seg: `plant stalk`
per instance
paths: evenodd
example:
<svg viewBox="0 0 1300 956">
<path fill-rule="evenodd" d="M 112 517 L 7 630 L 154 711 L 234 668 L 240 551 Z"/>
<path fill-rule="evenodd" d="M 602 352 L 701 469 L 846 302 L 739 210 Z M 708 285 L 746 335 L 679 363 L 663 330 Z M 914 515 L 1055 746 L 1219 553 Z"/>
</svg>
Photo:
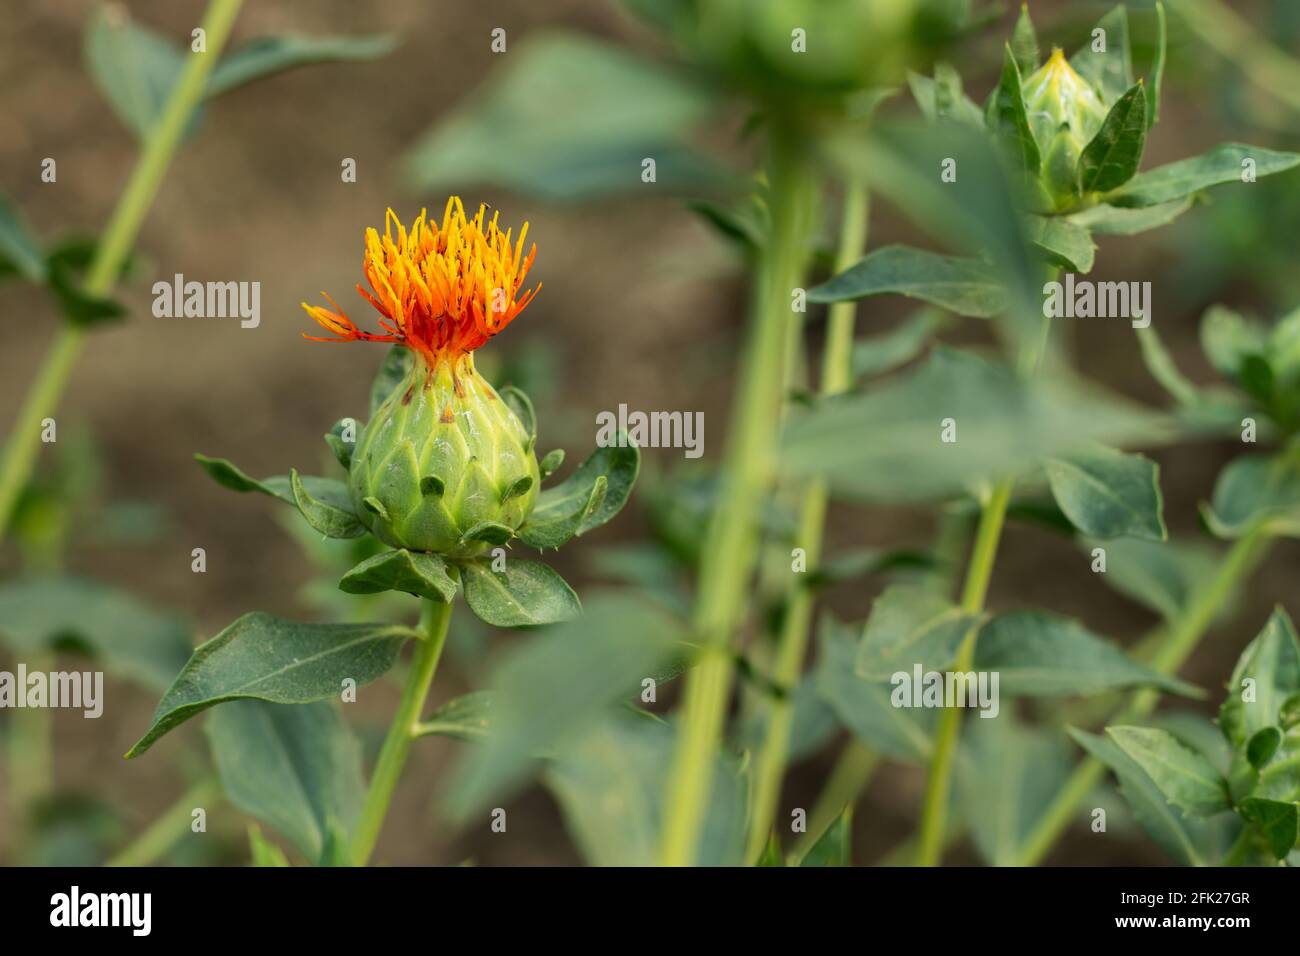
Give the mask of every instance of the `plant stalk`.
<svg viewBox="0 0 1300 956">
<path fill-rule="evenodd" d="M 784 692 L 779 697 L 769 698 L 766 736 L 756 762 L 751 805 L 752 809 L 746 857 L 750 862 L 760 857 L 768 841 L 785 772 L 793 719 L 793 690 L 803 670 L 814 606 L 814 592 L 796 576 L 789 591 L 771 680 Z M 822 363 L 820 391 L 824 397 L 844 392 L 852 382 L 851 364 L 856 301 L 836 302 L 829 311 Z M 844 216 L 834 272 L 839 273 L 849 268 L 861 257 L 866 240 L 869 208 L 868 190 L 859 179 L 849 182 L 844 201 Z M 820 561 L 829 494 L 825 480 L 818 478 L 806 483 L 799 511 L 798 543 L 804 548 L 807 571 L 815 570 Z"/>
<path fill-rule="evenodd" d="M 104 865 L 110 867 L 133 867 L 148 866 L 156 862 L 175 846 L 192 825 L 192 815 L 195 808 L 211 804 L 221 799 L 222 791 L 215 779 L 208 778 L 190 788 L 152 824 L 138 835 L 124 848 L 108 860 Z"/>
<path fill-rule="evenodd" d="M 758 515 L 771 486 L 781 408 L 787 325 L 791 320 L 791 292 L 801 283 L 808 233 L 808 197 L 814 187 L 799 137 L 778 129 L 772 135 L 769 163 L 771 230 L 761 256 L 755 299 L 756 313 L 751 328 L 734 403 L 722 492 L 709 524 L 701 558 L 700 585 L 691 623 L 702 653 L 686 679 L 683 723 L 667 785 L 667 805 L 661 859 L 666 866 L 692 865 L 711 789 L 712 772 L 734 679 L 734 661 L 730 646 L 744 609 L 745 588 L 754 567 L 758 541 Z"/>
<path fill-rule="evenodd" d="M 207 40 L 207 52 L 189 54 L 185 67 L 170 93 L 159 118 L 149 130 L 135 168 L 115 208 L 88 269 L 84 291 L 97 299 L 110 295 L 196 107 L 205 96 L 208 76 L 219 58 L 243 0 L 211 0 L 202 24 Z M 30 477 L 40 445 L 40 421 L 54 414 L 84 343 L 84 330 L 64 320 L 19 411 L 0 468 L 0 542 L 6 535 L 17 499 Z"/>
<path fill-rule="evenodd" d="M 879 756 L 855 737 L 846 744 L 809 816 L 807 829 L 787 856 L 787 866 L 797 866 L 843 811 L 854 805 L 871 778 L 880 760 Z"/>
<path fill-rule="evenodd" d="M 961 718 L 961 708 L 948 706 L 940 714 L 926 788 L 919 831 L 917 864 L 921 866 L 938 865 L 943 851 L 950 783 Z M 1013 485 L 1012 479 L 1004 479 L 995 486 L 983 505 L 961 599 L 961 607 L 970 614 L 979 614 L 983 610 Z M 976 625 L 969 629 L 963 639 L 954 668 L 958 673 L 973 669 L 976 639 L 980 628 Z"/>
<path fill-rule="evenodd" d="M 353 832 L 351 854 L 354 866 L 366 866 L 373 852 L 413 741 L 418 735 L 419 720 L 445 644 L 452 610 L 452 602 L 443 603 L 426 598 L 422 600 L 421 632 L 398 706 L 381 749 L 359 819 Z"/>
<path fill-rule="evenodd" d="M 1199 591 L 1151 657 L 1150 666 L 1161 674 L 1174 675 L 1191 654 L 1232 592 L 1262 562 L 1272 539 L 1265 525 L 1259 524 L 1234 543 L 1209 586 Z M 1078 806 L 1102 779 L 1106 768 L 1101 762 L 1089 756 L 1079 764 L 1028 835 L 1015 860 L 1015 866 L 1035 866 L 1049 851 L 1069 823 Z M 1153 712 L 1159 699 L 1158 691 L 1147 689 L 1138 693 L 1126 707 L 1120 709 L 1106 724 L 1126 723 L 1143 719 Z"/>
</svg>

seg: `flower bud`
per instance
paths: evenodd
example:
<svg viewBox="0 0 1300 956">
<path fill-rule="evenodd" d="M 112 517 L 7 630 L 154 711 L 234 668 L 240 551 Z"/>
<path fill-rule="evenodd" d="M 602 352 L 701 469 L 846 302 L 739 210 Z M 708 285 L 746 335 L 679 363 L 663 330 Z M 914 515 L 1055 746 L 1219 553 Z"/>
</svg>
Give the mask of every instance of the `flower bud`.
<svg viewBox="0 0 1300 956">
<path fill-rule="evenodd" d="M 349 475 L 349 490 L 359 516 L 373 534 L 392 547 L 434 552 L 453 558 L 471 558 L 487 549 L 496 529 L 517 530 L 529 514 L 536 499 L 540 477 L 531 434 L 511 408 L 475 369 L 472 355 L 466 353 L 457 363 L 445 358 L 431 368 L 421 359 L 412 363 L 411 371 L 383 402 L 357 442 Z M 484 537 L 466 538 L 477 530 Z"/>
<path fill-rule="evenodd" d="M 1100 97 L 1090 84 L 1073 69 L 1061 49 L 1057 48 L 1045 64 L 1023 81 L 1023 91 L 1028 118 L 1038 143 L 1043 144 L 1040 178 L 1056 208 L 1066 208 L 1077 198 L 1079 189 L 1077 167 L 1082 152 L 1104 123 L 1107 111 Z"/>
</svg>

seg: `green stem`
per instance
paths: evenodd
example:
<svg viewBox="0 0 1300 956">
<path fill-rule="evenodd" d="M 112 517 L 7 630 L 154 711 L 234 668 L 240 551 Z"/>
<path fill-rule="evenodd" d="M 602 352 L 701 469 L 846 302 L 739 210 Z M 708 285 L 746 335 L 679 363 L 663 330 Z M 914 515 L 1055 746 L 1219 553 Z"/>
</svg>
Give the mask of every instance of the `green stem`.
<svg viewBox="0 0 1300 956">
<path fill-rule="evenodd" d="M 189 789 L 126 847 L 107 861 L 105 865 L 111 867 L 135 867 L 152 865 L 170 851 L 192 826 L 193 810 L 199 807 L 206 809 L 221 798 L 221 788 L 214 779 L 209 778 L 202 781 Z"/>
<path fill-rule="evenodd" d="M 1209 586 L 1197 592 L 1192 602 L 1169 630 L 1160 646 L 1149 660 L 1152 668 L 1163 674 L 1174 675 L 1193 651 L 1235 589 L 1262 561 L 1271 541 L 1270 534 L 1262 523 L 1235 542 Z M 1105 766 L 1093 758 L 1086 758 L 1076 768 L 1028 835 L 1015 860 L 1015 866 L 1035 866 L 1050 850 L 1062 832 L 1069 824 L 1078 806 L 1103 778 Z M 1158 692 L 1148 689 L 1137 693 L 1129 705 L 1119 710 L 1107 723 L 1127 723 L 1143 719 L 1153 712 L 1159 699 Z"/>
<path fill-rule="evenodd" d="M 1220 863 L 1221 867 L 1235 867 L 1242 866 L 1247 858 L 1254 844 L 1255 835 L 1251 826 L 1244 825 L 1239 835 L 1225 855 Z"/>
<path fill-rule="evenodd" d="M 205 96 L 208 76 L 220 56 L 243 0 L 212 0 L 202 23 L 207 39 L 207 53 L 192 53 L 170 94 L 158 119 L 149 130 L 138 161 L 98 245 L 87 273 L 84 291 L 92 297 L 107 297 L 112 291 L 196 106 Z M 16 419 L 0 469 L 0 541 L 5 537 L 17 498 L 31 476 L 40 442 L 40 422 L 54 413 L 85 340 L 82 329 L 64 321 L 30 389 Z"/>
<path fill-rule="evenodd" d="M 879 756 L 857 739 L 852 739 L 844 748 L 809 816 L 808 826 L 787 857 L 787 866 L 797 866 L 816 843 L 846 808 L 853 806 L 867 785 L 879 763 Z"/>
<path fill-rule="evenodd" d="M 35 805 L 53 790 L 53 710 L 46 708 L 23 708 L 12 713 L 6 743 L 6 762 L 8 771 L 10 812 L 17 819 L 30 822 L 30 814 Z M 50 672 L 56 660 L 54 653 L 42 652 L 30 655 L 26 663 L 29 672 Z M 24 827 L 18 826 L 16 831 L 21 833 Z"/>
<path fill-rule="evenodd" d="M 703 652 L 686 680 L 683 723 L 667 785 L 667 808 L 661 856 L 664 865 L 692 865 L 711 789 L 713 765 L 734 680 L 734 662 L 730 646 L 743 610 L 746 585 L 753 570 L 758 541 L 757 518 L 772 481 L 782 398 L 787 324 L 791 319 L 790 293 L 801 284 L 808 232 L 809 194 L 813 187 L 801 149 L 801 138 L 779 130 L 773 133 L 769 166 L 772 227 L 761 258 L 756 295 L 756 314 L 748 341 L 733 411 L 722 493 L 710 521 L 701 558 L 700 585 L 691 625 Z"/>
<path fill-rule="evenodd" d="M 784 693 L 769 700 L 766 736 L 756 761 L 752 794 L 750 827 L 746 860 L 757 860 L 764 851 L 772 827 L 788 757 L 793 718 L 793 690 L 803 670 L 814 605 L 814 594 L 797 576 L 789 589 L 772 679 Z M 821 394 L 832 395 L 845 391 L 853 381 L 851 361 L 856 302 L 848 301 L 834 304 L 830 309 L 821 370 Z M 840 241 L 834 271 L 836 275 L 853 265 L 861 256 L 866 240 L 868 217 L 868 193 L 861 181 L 850 181 L 846 192 Z M 798 543 L 804 548 L 807 570 L 814 570 L 820 562 L 829 491 L 824 480 L 815 479 L 807 483 L 799 511 Z"/>
<path fill-rule="evenodd" d="M 938 865 L 943 850 L 950 782 L 960 725 L 961 708 L 949 706 L 943 709 L 939 718 L 926 788 L 918 837 L 918 866 Z M 1013 484 L 1007 478 L 997 484 L 983 505 L 960 604 L 967 613 L 978 614 L 983 610 Z M 973 667 L 978 626 L 972 626 L 964 636 L 954 668 L 957 672 L 970 671 Z"/>
<path fill-rule="evenodd" d="M 422 603 L 421 632 L 398 706 L 381 749 L 351 844 L 353 865 L 366 866 L 372 854 L 413 741 L 418 735 L 419 721 L 447 636 L 453 604 L 424 599 Z"/>
</svg>

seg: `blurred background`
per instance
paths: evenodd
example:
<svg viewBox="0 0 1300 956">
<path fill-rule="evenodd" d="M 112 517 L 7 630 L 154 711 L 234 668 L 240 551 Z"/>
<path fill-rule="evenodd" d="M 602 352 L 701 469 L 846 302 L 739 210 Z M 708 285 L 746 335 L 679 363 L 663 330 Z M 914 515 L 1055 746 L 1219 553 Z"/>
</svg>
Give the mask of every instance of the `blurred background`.
<svg viewBox="0 0 1300 956">
<path fill-rule="evenodd" d="M 321 436 L 337 418 L 365 414 L 367 391 L 384 346 L 309 344 L 300 303 L 328 290 L 361 325 L 374 326 L 352 287 L 360 278 L 362 232 L 391 206 L 406 221 L 426 205 L 440 212 L 446 195 L 417 193 L 401 175 L 398 158 L 509 56 L 490 51 L 491 30 L 504 27 L 511 47 L 537 31 L 561 28 L 602 37 L 662 60 L 672 56 L 657 34 L 613 1 L 391 0 L 246 3 L 230 44 L 264 33 L 395 33 L 401 46 L 378 61 L 308 66 L 226 95 L 209 108 L 202 131 L 181 149 L 140 236 L 138 274 L 118 287 L 129 320 L 96 330 L 60 409 L 58 446 L 42 446 L 44 475 L 66 454 L 84 483 L 85 513 L 71 526 L 65 568 L 129 589 L 152 605 L 185 615 L 203 640 L 249 609 L 301 618 L 332 613 L 319 570 L 340 558 L 292 529 L 284 506 L 262 496 L 231 496 L 194 466 L 194 451 L 229 458 L 255 476 L 324 467 L 331 459 Z M 680 202 L 626 198 L 578 207 L 553 206 L 468 182 L 459 190 L 467 206 L 488 201 L 509 225 L 529 220 L 542 294 L 479 363 L 491 380 L 522 384 L 538 407 L 542 448 L 566 447 L 577 461 L 594 445 L 596 412 L 618 408 L 703 410 L 706 467 L 719 461 L 748 291 L 741 256 Z M 9 7 L 0 19 L 0 185 L 44 241 L 102 227 L 134 162 L 137 145 L 85 73 L 82 31 L 96 4 L 62 0 Z M 1196 382 L 1214 379 L 1196 342 L 1200 313 L 1216 301 L 1271 319 L 1300 305 L 1300 186 L 1292 175 L 1221 193 L 1171 226 L 1136 238 L 1103 239 L 1093 278 L 1153 281 L 1155 323 L 1181 368 Z M 185 789 L 187 763 L 201 767 L 206 744 L 196 722 L 165 738 L 148 757 L 127 763 L 119 757 L 146 727 L 157 696 L 110 678 L 102 719 L 55 714 L 57 806 L 50 808 L 44 834 L 20 833 L 0 785 L 0 863 L 28 860 L 84 862 L 146 826 Z M 1144 169 L 1236 139 L 1281 149 L 1300 149 L 1300 106 L 1260 93 L 1249 56 L 1228 63 L 1173 15 L 1161 122 L 1149 139 Z M 382 863 L 577 864 L 554 801 L 536 788 L 512 802 L 509 836 L 448 832 L 434 812 L 439 783 L 461 744 L 436 738 L 417 744 L 375 857 Z M 989 601 L 994 609 L 1036 604 L 1084 619 L 1093 631 L 1131 644 L 1156 620 L 1100 583 L 1069 541 L 1033 526 L 1013 525 L 1003 543 Z M 650 506 L 667 476 L 688 474 L 680 449 L 647 449 L 642 482 L 624 514 L 554 560 L 578 592 L 617 580 L 655 535 Z M 59 321 L 44 291 L 9 282 L 0 287 L 0 427 L 7 428 Z M 1209 636 L 1183 676 L 1215 689 L 1276 601 L 1295 603 L 1298 544 L 1283 541 L 1251 584 L 1240 612 Z M 243 330 L 236 319 L 154 318 L 149 286 L 178 272 L 188 280 L 261 282 L 261 327 Z M 855 860 L 871 862 L 911 832 L 923 780 L 920 771 L 891 765 L 877 775 L 855 818 Z M 1081 371 L 1138 400 L 1161 403 L 1127 323 L 1091 320 L 1068 331 Z M 1202 538 L 1196 510 L 1234 446 L 1204 443 L 1157 450 L 1167 523 L 1174 538 Z M 829 546 L 929 546 L 934 527 L 926 510 L 837 507 Z M 463 614 L 452 626 L 452 659 L 433 689 L 436 703 L 479 685 L 489 648 L 511 636 L 489 634 Z M 1009 8 L 953 57 L 978 102 L 993 84 L 1015 11 Z M 1074 48 L 1110 4 L 1035 0 L 1031 7 L 1042 42 Z M 1145 840 L 1095 840 L 1080 831 L 1061 843 L 1050 862 L 1082 864 L 1160 863 L 1165 858 Z M 170 862 L 241 862 L 247 850 L 240 817 L 227 806 L 209 818 L 216 840 L 185 840 Z M 1300 4 L 1288 0 L 1231 3 L 1273 44 L 1300 56 Z M 203 12 L 201 2 L 126 2 L 129 15 L 182 44 Z M 830 748 L 795 768 L 782 806 L 810 805 L 835 755 Z M 834 588 L 828 602 L 843 620 L 862 621 L 881 582 L 866 578 Z M 364 694 L 352 714 L 377 742 L 398 693 L 393 681 Z M 880 297 L 858 309 L 860 333 L 885 331 L 910 310 L 909 303 Z M 909 232 L 882 200 L 872 208 L 871 245 L 908 239 Z M 740 109 L 702 134 L 741 159 L 745 116 Z M 948 334 L 955 341 L 981 341 L 988 329 L 973 320 Z M 20 556 L 11 544 L 0 555 L 0 575 L 16 573 Z M 42 158 L 58 160 L 58 183 L 40 182 Z M 207 573 L 191 572 L 193 548 L 206 549 Z M 340 181 L 343 159 L 356 159 L 357 182 Z"/>
</svg>

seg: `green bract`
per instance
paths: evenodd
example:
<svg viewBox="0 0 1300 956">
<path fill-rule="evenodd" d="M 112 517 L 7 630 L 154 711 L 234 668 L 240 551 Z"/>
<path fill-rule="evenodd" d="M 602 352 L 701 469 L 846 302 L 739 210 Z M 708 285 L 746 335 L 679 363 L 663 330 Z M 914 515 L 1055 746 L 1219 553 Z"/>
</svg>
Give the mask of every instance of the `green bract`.
<svg viewBox="0 0 1300 956">
<path fill-rule="evenodd" d="M 530 432 L 492 386 L 475 371 L 471 356 L 455 362 L 445 359 L 432 368 L 419 360 L 384 400 L 364 430 L 352 454 L 348 488 L 357 516 L 374 535 L 393 547 L 441 554 L 456 559 L 472 557 L 512 537 L 533 509 L 541 476 Z"/>
</svg>

